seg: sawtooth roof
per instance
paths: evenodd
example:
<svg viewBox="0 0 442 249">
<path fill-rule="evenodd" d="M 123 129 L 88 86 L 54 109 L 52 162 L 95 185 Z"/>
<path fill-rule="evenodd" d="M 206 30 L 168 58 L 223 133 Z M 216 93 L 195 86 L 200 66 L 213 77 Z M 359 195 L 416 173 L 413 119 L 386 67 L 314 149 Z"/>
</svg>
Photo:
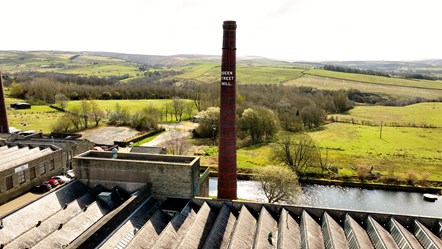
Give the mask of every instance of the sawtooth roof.
<svg viewBox="0 0 442 249">
<path fill-rule="evenodd" d="M 16 167 L 28 162 L 50 154 L 55 152 L 52 148 L 48 147 L 44 148 L 45 147 L 15 146 L 9 146 L 5 145 L 0 147 L 0 171 L 1 171 Z"/>
<path fill-rule="evenodd" d="M 63 246 L 70 248 L 211 248 L 340 248 L 442 248 L 442 219 L 438 217 L 426 217 L 381 213 L 377 213 L 285 205 L 202 199 L 171 198 L 164 200 L 155 199 L 147 193 L 136 193 L 115 210 L 103 204 L 96 196 L 104 189 L 89 189 L 78 181 L 74 181 L 15 212 L 2 218 L 4 226 L 0 231 L 0 242 L 7 248 L 59 248 Z"/>
<path fill-rule="evenodd" d="M 174 214 L 167 214 L 161 207 L 159 200 L 149 197 L 136 212 L 132 213 L 124 224 L 114 230 L 98 248 L 211 248 L 325 248 L 442 248 L 442 223 L 441 218 L 405 216 L 393 214 L 361 212 L 286 205 L 281 205 L 196 199 L 189 200 L 187 205 L 181 211 Z"/>
</svg>

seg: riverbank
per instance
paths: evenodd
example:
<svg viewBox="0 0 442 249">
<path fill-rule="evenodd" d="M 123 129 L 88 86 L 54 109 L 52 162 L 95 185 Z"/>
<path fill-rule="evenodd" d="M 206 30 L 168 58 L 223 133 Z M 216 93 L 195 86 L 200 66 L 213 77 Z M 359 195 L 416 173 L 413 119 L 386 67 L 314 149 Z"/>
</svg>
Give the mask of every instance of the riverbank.
<svg viewBox="0 0 442 249">
<path fill-rule="evenodd" d="M 351 187 L 362 188 L 367 189 L 371 189 L 388 190 L 395 191 L 414 192 L 423 193 L 442 194 L 442 188 L 436 187 L 417 186 L 405 185 L 400 185 L 377 183 L 368 183 L 364 182 L 344 181 L 337 180 L 319 179 L 311 178 L 311 177 L 309 178 L 300 178 L 299 181 L 302 184 L 308 184 L 329 185 Z M 253 174 L 250 173 L 238 172 L 237 177 L 238 180 L 249 180 L 253 179 Z M 219 172 L 210 170 L 209 177 L 217 177 Z"/>
<path fill-rule="evenodd" d="M 352 187 L 368 189 L 373 189 L 388 190 L 395 191 L 414 192 L 425 193 L 442 194 L 441 188 L 429 187 L 418 186 L 402 185 L 394 185 L 378 183 L 364 183 L 360 182 L 338 181 L 334 180 L 312 179 L 299 179 L 300 183 L 314 184 L 323 185 L 332 185 L 339 186 Z"/>
</svg>

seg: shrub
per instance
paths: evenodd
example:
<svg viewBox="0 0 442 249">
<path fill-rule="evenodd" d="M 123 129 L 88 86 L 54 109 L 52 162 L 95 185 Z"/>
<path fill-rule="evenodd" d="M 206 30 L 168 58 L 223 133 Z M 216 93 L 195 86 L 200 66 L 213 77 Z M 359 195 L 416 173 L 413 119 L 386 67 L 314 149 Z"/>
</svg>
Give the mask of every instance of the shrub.
<svg viewBox="0 0 442 249">
<path fill-rule="evenodd" d="M 424 174 L 423 172 L 420 178 L 419 183 L 419 184 L 423 186 L 426 186 L 430 183 L 429 182 L 428 180 L 431 175 L 432 174 L 428 172 L 424 172 Z"/>
<path fill-rule="evenodd" d="M 391 174 L 381 177 L 381 182 L 388 184 L 398 184 L 400 181 L 398 177 L 393 174 Z"/>
<path fill-rule="evenodd" d="M 203 155 L 206 156 L 213 156 L 218 154 L 218 147 L 214 146 L 210 147 L 209 147 L 205 149 Z"/>
<path fill-rule="evenodd" d="M 366 166 L 357 166 L 356 168 L 356 172 L 357 176 L 360 181 L 364 181 L 370 176 L 371 170 L 371 169 Z"/>
<path fill-rule="evenodd" d="M 407 183 L 407 184 L 414 185 L 416 183 L 417 179 L 417 175 L 415 171 L 413 170 L 408 170 L 406 173 L 405 179 Z"/>
</svg>

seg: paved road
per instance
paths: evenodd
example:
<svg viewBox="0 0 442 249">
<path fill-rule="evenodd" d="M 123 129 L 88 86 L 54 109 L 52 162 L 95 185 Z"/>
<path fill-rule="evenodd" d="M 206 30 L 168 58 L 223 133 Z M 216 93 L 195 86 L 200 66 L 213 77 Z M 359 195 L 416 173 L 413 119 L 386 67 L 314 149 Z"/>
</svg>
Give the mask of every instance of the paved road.
<svg viewBox="0 0 442 249">
<path fill-rule="evenodd" d="M 166 129 L 166 131 L 162 133 L 150 142 L 142 144 L 141 146 L 161 146 L 165 144 L 166 142 L 174 139 L 190 137 L 191 135 L 191 130 L 195 128 L 197 124 L 190 122 L 180 122 L 182 123 L 172 124 L 161 124 L 161 128 L 162 127 Z"/>
</svg>

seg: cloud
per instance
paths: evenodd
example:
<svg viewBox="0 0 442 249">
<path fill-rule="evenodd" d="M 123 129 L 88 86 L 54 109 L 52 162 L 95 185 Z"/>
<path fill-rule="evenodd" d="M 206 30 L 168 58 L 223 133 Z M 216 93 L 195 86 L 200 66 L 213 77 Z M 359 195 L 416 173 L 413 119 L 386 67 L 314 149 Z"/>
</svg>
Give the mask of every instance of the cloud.
<svg viewBox="0 0 442 249">
<path fill-rule="evenodd" d="M 274 0 L 270 2 L 266 0 L 223 0 L 180 0 L 158 1 L 130 0 L 123 1 L 109 0 L 68 0 L 61 2 L 57 0 L 4 0 L 2 4 L 2 14 L 0 18 L 3 36 L 0 49 L 31 50 L 90 50 L 167 55 L 180 53 L 221 54 L 222 24 L 223 20 L 236 20 L 238 25 L 237 36 L 238 54 L 297 60 L 400 59 L 442 58 L 442 40 L 438 26 L 442 21 L 442 16 L 438 13 L 442 7 L 442 2 L 435 0 L 369 0 Z"/>
</svg>

